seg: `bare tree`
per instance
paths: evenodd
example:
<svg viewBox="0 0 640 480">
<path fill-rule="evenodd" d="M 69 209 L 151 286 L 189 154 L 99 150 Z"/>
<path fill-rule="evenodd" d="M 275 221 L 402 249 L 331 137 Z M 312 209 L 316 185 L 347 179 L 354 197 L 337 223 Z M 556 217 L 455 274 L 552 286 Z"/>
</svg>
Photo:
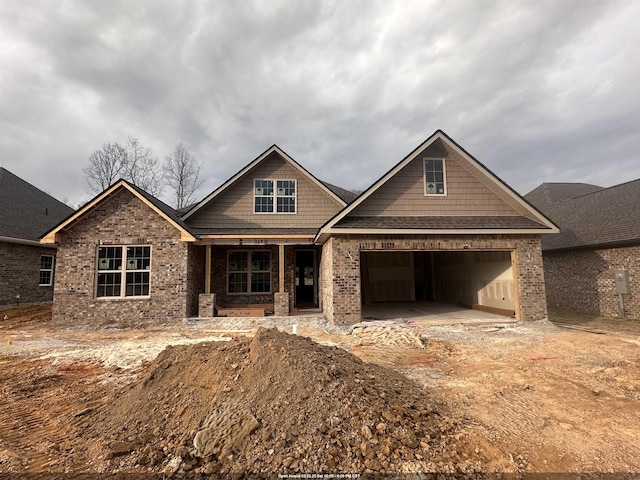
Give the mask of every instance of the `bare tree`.
<svg viewBox="0 0 640 480">
<path fill-rule="evenodd" d="M 179 209 L 189 205 L 193 202 L 193 196 L 196 190 L 204 183 L 198 179 L 202 165 L 201 163 L 197 163 L 195 158 L 186 148 L 181 142 L 171 154 L 165 157 L 164 167 L 165 179 L 168 185 L 174 190 L 175 208 Z"/>
<path fill-rule="evenodd" d="M 125 175 L 128 162 L 128 157 L 126 149 L 117 143 L 108 142 L 102 146 L 102 148 L 93 152 L 89 157 L 89 166 L 83 169 L 85 180 L 91 190 L 97 193 L 102 192 L 111 185 L 118 179 Z"/>
<path fill-rule="evenodd" d="M 126 165 L 124 178 L 152 195 L 157 197 L 161 195 L 164 185 L 164 179 L 159 160 L 153 156 L 150 149 L 142 146 L 137 138 L 133 137 L 129 137 L 126 147 L 128 159 Z"/>
</svg>

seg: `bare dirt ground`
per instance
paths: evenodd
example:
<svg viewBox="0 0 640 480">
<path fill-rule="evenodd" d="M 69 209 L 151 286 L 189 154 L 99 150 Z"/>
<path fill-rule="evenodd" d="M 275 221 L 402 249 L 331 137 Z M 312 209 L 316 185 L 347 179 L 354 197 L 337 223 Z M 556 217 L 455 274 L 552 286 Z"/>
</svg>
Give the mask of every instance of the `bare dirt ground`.
<svg viewBox="0 0 640 480">
<path fill-rule="evenodd" d="M 49 306 L 34 306 L 0 311 L 0 477 L 4 473 L 152 472 L 164 474 L 250 472 L 280 473 L 401 472 L 423 471 L 456 472 L 467 477 L 488 472 L 527 473 L 612 473 L 614 478 L 637 478 L 640 473 L 640 321 L 594 318 L 551 312 L 551 322 L 472 326 L 453 325 L 415 328 L 372 323 L 348 333 L 318 324 L 298 327 L 298 335 L 313 338 L 317 344 L 295 337 L 262 334 L 258 349 L 255 325 L 233 325 L 238 332 L 232 334 L 213 322 L 179 322 L 136 329 L 98 328 L 52 325 Z M 210 455 L 197 456 L 192 440 L 207 420 L 234 433 L 234 425 L 252 425 L 249 415 L 259 424 L 227 448 L 214 437 Z M 160 355 L 167 345 L 176 345 Z"/>
</svg>

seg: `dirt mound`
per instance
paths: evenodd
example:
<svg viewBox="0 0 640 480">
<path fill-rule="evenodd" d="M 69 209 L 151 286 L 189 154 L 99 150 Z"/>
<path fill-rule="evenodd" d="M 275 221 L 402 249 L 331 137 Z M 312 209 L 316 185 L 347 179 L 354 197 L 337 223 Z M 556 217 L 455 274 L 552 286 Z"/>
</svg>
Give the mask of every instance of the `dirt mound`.
<svg viewBox="0 0 640 480">
<path fill-rule="evenodd" d="M 248 474 L 281 473 L 454 471 L 463 472 L 477 471 L 478 463 L 454 463 L 447 455 L 448 443 L 458 427 L 453 421 L 439 414 L 424 390 L 397 372 L 362 361 L 342 349 L 319 345 L 306 338 L 279 332 L 274 329 L 260 329 L 253 339 L 238 339 L 225 343 L 208 343 L 168 348 L 159 355 L 141 380 L 120 392 L 97 414 L 87 435 L 100 438 L 111 447 L 109 471 L 131 471 L 217 473 L 243 472 Z"/>
</svg>

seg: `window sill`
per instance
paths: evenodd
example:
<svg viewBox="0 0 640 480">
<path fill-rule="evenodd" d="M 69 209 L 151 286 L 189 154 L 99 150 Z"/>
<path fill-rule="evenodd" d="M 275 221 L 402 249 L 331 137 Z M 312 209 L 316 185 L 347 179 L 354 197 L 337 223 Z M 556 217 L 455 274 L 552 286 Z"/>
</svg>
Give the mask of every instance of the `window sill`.
<svg viewBox="0 0 640 480">
<path fill-rule="evenodd" d="M 147 300 L 151 299 L 151 296 L 134 296 L 120 297 L 114 296 L 112 297 L 94 297 L 95 300 L 100 301 L 116 301 L 120 302 L 125 301 L 134 301 Z"/>
<path fill-rule="evenodd" d="M 260 295 L 270 295 L 274 292 L 235 292 L 233 293 L 227 292 L 227 295 L 232 296 L 242 296 L 251 295 L 255 296 Z"/>
</svg>

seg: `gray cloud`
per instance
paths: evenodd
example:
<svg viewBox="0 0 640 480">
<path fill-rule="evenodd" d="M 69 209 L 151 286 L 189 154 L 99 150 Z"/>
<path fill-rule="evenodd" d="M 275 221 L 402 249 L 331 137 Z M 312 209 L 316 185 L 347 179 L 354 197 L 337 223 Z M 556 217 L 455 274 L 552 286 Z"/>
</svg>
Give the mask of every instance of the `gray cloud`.
<svg viewBox="0 0 640 480">
<path fill-rule="evenodd" d="M 93 1 L 43 2 L 4 1 L 0 6 L 0 164 L 58 197 L 78 201 L 89 197 L 81 175 L 89 154 L 107 141 L 123 141 L 132 134 L 161 158 L 182 141 L 204 165 L 202 197 L 275 142 L 317 176 L 347 188 L 365 188 L 439 127 L 522 194 L 544 181 L 587 181 L 605 186 L 640 177 L 639 147 L 640 101 L 637 83 L 640 4 L 630 1 L 542 1 L 538 2 L 418 1 L 214 1 Z"/>
</svg>

